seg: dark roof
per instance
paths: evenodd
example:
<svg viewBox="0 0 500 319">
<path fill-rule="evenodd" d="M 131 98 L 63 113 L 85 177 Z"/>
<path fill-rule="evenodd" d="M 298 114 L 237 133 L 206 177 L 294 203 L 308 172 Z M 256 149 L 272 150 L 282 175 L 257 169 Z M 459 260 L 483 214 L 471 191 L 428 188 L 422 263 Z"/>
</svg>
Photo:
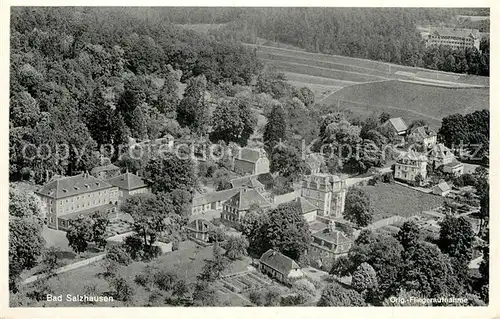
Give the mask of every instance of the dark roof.
<svg viewBox="0 0 500 319">
<path fill-rule="evenodd" d="M 84 193 L 107 189 L 114 186 L 105 181 L 102 181 L 87 173 L 82 173 L 74 176 L 55 179 L 44 185 L 37 193 L 41 195 L 56 199 L 82 194 Z"/>
<path fill-rule="evenodd" d="M 91 171 L 94 174 L 98 172 L 105 171 L 119 170 L 120 168 L 113 164 L 109 164 L 107 165 L 94 167 Z"/>
<path fill-rule="evenodd" d="M 443 144 L 441 143 L 435 145 L 434 146 L 429 152 L 431 157 L 442 158 L 444 158 L 453 154 L 450 149 Z"/>
<path fill-rule="evenodd" d="M 246 176 L 237 178 L 230 180 L 231 185 L 235 188 L 240 188 L 245 187 L 254 188 L 263 187 L 264 185 L 260 182 L 257 179 L 257 175 L 254 175 L 250 176 Z"/>
<path fill-rule="evenodd" d="M 246 147 L 241 149 L 240 148 L 240 153 L 239 153 L 237 158 L 235 159 L 254 163 L 255 163 L 262 157 L 268 157 L 263 149 L 255 149 Z"/>
<path fill-rule="evenodd" d="M 238 210 L 248 210 L 253 204 L 257 204 L 260 208 L 264 208 L 271 207 L 271 203 L 255 189 L 240 189 L 237 194 L 233 195 L 229 200 L 234 203 L 238 206 Z"/>
<path fill-rule="evenodd" d="M 122 189 L 131 190 L 147 187 L 146 183 L 138 176 L 134 174 L 127 172 L 121 175 L 108 179 L 107 182 Z"/>
<path fill-rule="evenodd" d="M 326 229 L 320 231 L 312 234 L 312 236 L 317 238 L 337 245 L 340 244 L 350 242 L 352 241 L 340 231 L 334 229 L 330 231 L 327 227 Z"/>
<path fill-rule="evenodd" d="M 289 274 L 291 270 L 300 269 L 300 266 L 292 259 L 272 249 L 270 249 L 261 256 L 260 261 L 261 263 L 266 265 L 272 268 L 282 274 L 287 275 Z"/>
<path fill-rule="evenodd" d="M 387 121 L 393 126 L 393 128 L 398 132 L 405 131 L 409 128 L 408 127 L 405 122 L 401 117 L 397 117 L 399 118 L 392 118 Z"/>
<path fill-rule="evenodd" d="M 193 206 L 199 206 L 207 204 L 214 202 L 223 201 L 227 200 L 239 192 L 239 189 L 229 189 L 225 190 L 219 191 L 196 196 L 193 199 Z"/>
</svg>

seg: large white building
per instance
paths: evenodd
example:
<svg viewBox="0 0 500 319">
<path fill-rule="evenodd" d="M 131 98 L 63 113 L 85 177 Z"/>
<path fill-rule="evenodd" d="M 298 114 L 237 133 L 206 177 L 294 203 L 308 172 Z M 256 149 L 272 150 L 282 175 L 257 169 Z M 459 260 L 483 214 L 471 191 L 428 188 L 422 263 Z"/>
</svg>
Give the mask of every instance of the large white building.
<svg viewBox="0 0 500 319">
<path fill-rule="evenodd" d="M 302 183 L 301 196 L 318 208 L 318 216 L 331 216 L 333 217 L 342 218 L 342 214 L 344 210 L 346 192 L 347 192 L 345 181 L 335 175 L 323 173 L 317 173 L 305 177 Z"/>
<path fill-rule="evenodd" d="M 441 45 L 450 47 L 456 49 L 462 49 L 475 47 L 478 51 L 480 48 L 480 40 L 481 38 L 478 30 L 474 29 L 445 28 L 440 27 L 436 28 L 431 27 L 427 38 L 426 47 L 435 45 L 437 46 Z"/>
</svg>

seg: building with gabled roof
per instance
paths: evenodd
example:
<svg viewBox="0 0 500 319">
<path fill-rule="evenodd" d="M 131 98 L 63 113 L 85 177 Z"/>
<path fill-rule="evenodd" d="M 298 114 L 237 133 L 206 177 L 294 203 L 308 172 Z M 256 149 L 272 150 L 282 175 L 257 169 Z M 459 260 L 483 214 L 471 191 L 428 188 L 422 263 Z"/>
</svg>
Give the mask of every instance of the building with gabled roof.
<svg viewBox="0 0 500 319">
<path fill-rule="evenodd" d="M 258 176 L 253 175 L 251 176 L 246 176 L 230 180 L 230 182 L 233 188 L 243 188 L 243 187 L 256 189 L 260 192 L 264 192 L 264 186 L 257 178 Z"/>
<path fill-rule="evenodd" d="M 422 144 L 425 148 L 429 148 L 433 146 L 437 143 L 437 133 L 433 129 L 428 126 L 422 126 L 420 127 L 416 127 L 411 129 L 408 135 L 407 139 L 409 143 L 417 143 Z"/>
<path fill-rule="evenodd" d="M 406 123 L 401 117 L 396 117 L 398 118 L 391 118 L 384 123 L 383 122 L 382 126 L 386 126 L 391 128 L 394 132 L 395 134 L 400 135 L 404 135 L 408 132 L 408 127 Z"/>
<path fill-rule="evenodd" d="M 119 200 L 122 201 L 126 200 L 129 197 L 136 194 L 149 193 L 149 186 L 145 183 L 143 179 L 138 176 L 127 171 L 126 173 L 116 176 L 107 180 L 108 183 L 119 188 Z"/>
<path fill-rule="evenodd" d="M 433 194 L 441 196 L 446 196 L 450 193 L 451 189 L 451 188 L 448 183 L 444 182 L 446 181 L 441 181 L 439 184 L 435 185 L 432 189 Z"/>
<path fill-rule="evenodd" d="M 240 149 L 237 155 L 234 160 L 234 170 L 240 173 L 250 175 L 255 175 L 267 173 L 269 172 L 269 162 L 267 154 L 263 148 L 255 149 L 246 147 Z"/>
<path fill-rule="evenodd" d="M 422 181 L 427 178 L 427 158 L 424 154 L 417 152 L 413 150 L 410 150 L 397 160 L 394 166 L 394 178 L 408 182 L 416 182 L 417 176 L 421 175 Z"/>
<path fill-rule="evenodd" d="M 210 232 L 214 230 L 217 227 L 209 221 L 203 218 L 198 217 L 194 219 L 188 223 L 185 228 L 188 237 L 208 242 L 210 238 Z"/>
<path fill-rule="evenodd" d="M 211 210 L 222 211 L 223 207 L 223 203 L 233 196 L 239 192 L 239 189 L 233 189 L 230 189 L 219 191 L 203 194 L 198 194 L 193 196 L 192 205 L 192 214 L 195 215 Z"/>
<path fill-rule="evenodd" d="M 304 274 L 300 266 L 292 259 L 273 249 L 268 249 L 261 257 L 259 261 L 259 268 L 261 272 L 283 283 L 287 284 L 291 284 L 293 281 L 304 277 Z"/>
<path fill-rule="evenodd" d="M 67 229 L 68 223 L 66 216 L 72 216 L 89 215 L 96 211 L 108 213 L 115 210 L 118 203 L 118 188 L 87 173 L 82 173 L 74 176 L 55 178 L 41 187 L 36 193 L 47 206 L 47 224 L 50 228 L 59 229 Z"/>
<path fill-rule="evenodd" d="M 272 206 L 270 202 L 260 193 L 256 189 L 242 188 L 238 189 L 238 193 L 233 196 L 223 203 L 223 209 L 221 215 L 221 221 L 222 221 L 235 226 L 239 226 L 241 221 L 247 212 L 255 205 L 262 209 L 268 209 Z"/>
<path fill-rule="evenodd" d="M 478 30 L 476 29 L 448 28 L 442 27 L 434 27 L 430 29 L 429 34 L 427 39 L 426 46 L 446 46 L 450 47 L 454 49 L 459 49 L 472 48 L 474 47 L 478 50 L 480 50 L 480 40 L 481 38 Z"/>
<path fill-rule="evenodd" d="M 435 168 L 451 163 L 455 161 L 455 157 L 452 151 L 442 143 L 441 143 L 434 145 L 432 149 L 430 149 L 428 153 L 429 163 L 430 164 Z"/>
<path fill-rule="evenodd" d="M 451 163 L 444 164 L 443 167 L 443 172 L 453 174 L 451 175 L 458 176 L 463 175 L 464 171 L 464 164 L 460 162 L 456 161 L 452 161 Z"/>
</svg>

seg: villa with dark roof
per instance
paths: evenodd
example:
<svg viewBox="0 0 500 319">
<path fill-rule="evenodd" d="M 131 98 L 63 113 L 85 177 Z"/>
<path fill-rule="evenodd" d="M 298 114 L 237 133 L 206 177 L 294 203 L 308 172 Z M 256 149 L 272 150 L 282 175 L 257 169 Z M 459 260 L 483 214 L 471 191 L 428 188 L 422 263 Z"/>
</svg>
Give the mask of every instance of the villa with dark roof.
<svg viewBox="0 0 500 319">
<path fill-rule="evenodd" d="M 439 143 L 434 146 L 428 153 L 429 163 L 431 165 L 435 168 L 451 163 L 455 161 L 455 157 L 452 151 L 442 143 Z"/>
<path fill-rule="evenodd" d="M 149 186 L 138 176 L 131 173 L 127 172 L 120 175 L 109 179 L 105 181 L 114 186 L 118 187 L 119 191 L 119 200 L 122 201 L 126 200 L 129 197 L 136 194 L 140 194 L 149 192 Z"/>
<path fill-rule="evenodd" d="M 266 152 L 262 149 L 255 149 L 246 147 L 241 149 L 234 160 L 234 169 L 235 171 L 245 175 L 255 175 L 267 173 L 269 172 L 269 161 Z"/>
<path fill-rule="evenodd" d="M 311 260 L 315 260 L 317 263 L 322 264 L 326 261 L 344 255 L 346 255 L 352 246 L 353 242 L 345 233 L 335 228 L 334 224 L 326 225 L 325 223 L 323 228 L 315 231 L 312 235 L 313 239 L 309 246 L 308 254 Z"/>
<path fill-rule="evenodd" d="M 259 267 L 261 272 L 281 282 L 286 284 L 290 284 L 296 280 L 304 277 L 304 274 L 300 266 L 292 259 L 273 249 L 268 249 L 261 257 L 259 261 Z"/>
<path fill-rule="evenodd" d="M 118 188 L 87 173 L 83 173 L 76 176 L 55 178 L 46 184 L 39 190 L 36 193 L 47 206 L 47 225 L 51 228 L 65 230 L 68 226 L 69 220 L 75 219 L 81 216 L 86 216 L 98 211 L 105 213 L 115 212 L 118 201 L 119 192 Z"/>
</svg>

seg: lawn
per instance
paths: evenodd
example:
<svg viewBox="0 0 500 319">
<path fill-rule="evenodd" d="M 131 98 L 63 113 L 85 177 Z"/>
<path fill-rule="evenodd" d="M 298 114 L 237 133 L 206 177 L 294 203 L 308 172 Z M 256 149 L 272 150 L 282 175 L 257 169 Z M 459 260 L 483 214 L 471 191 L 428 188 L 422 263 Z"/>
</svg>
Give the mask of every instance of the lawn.
<svg viewBox="0 0 500 319">
<path fill-rule="evenodd" d="M 484 88 L 446 88 L 391 80 L 387 81 L 361 84 L 345 87 L 338 91 L 322 102 L 324 104 L 332 104 L 337 105 L 339 99 L 343 106 L 352 107 L 361 109 L 382 111 L 388 109 L 390 114 L 397 116 L 406 112 L 414 115 L 409 117 L 416 117 L 420 116 L 421 119 L 439 121 L 444 117 L 456 113 L 465 113 L 483 109 L 489 109 L 489 90 Z"/>
<path fill-rule="evenodd" d="M 444 200 L 443 198 L 435 195 L 427 194 L 396 184 L 379 183 L 375 186 L 365 186 L 361 188 L 366 191 L 370 197 L 372 207 L 374 211 L 374 221 L 375 221 L 397 215 L 404 217 L 409 217 L 434 208 L 443 204 Z"/>
<path fill-rule="evenodd" d="M 137 285 L 134 281 L 135 276 L 141 273 L 148 264 L 177 274 L 179 278 L 182 278 L 191 283 L 196 281 L 196 276 L 201 272 L 206 260 L 212 258 L 212 246 L 203 247 L 191 241 L 186 241 L 181 243 L 179 250 L 161 256 L 149 263 L 139 262 L 134 262 L 127 266 L 122 267 L 119 271 L 120 275 L 129 280 L 132 284 L 135 290 L 135 296 L 134 305 L 144 305 L 147 301 L 150 293 L 141 286 Z M 105 268 L 98 262 L 93 264 L 83 267 L 61 274 L 56 278 L 52 278 L 49 282 L 54 294 L 71 294 L 75 295 L 84 293 L 84 286 L 96 284 L 97 295 L 103 295 L 110 292 L 109 286 L 106 280 L 101 276 Z M 247 258 L 233 262 L 226 271 L 226 273 L 233 273 L 246 270 L 250 262 Z M 54 302 L 51 306 L 83 306 L 78 303 L 74 303 L 63 300 L 62 302 Z M 110 304 L 95 304 L 102 306 L 119 306 L 124 305 L 117 300 Z"/>
</svg>

